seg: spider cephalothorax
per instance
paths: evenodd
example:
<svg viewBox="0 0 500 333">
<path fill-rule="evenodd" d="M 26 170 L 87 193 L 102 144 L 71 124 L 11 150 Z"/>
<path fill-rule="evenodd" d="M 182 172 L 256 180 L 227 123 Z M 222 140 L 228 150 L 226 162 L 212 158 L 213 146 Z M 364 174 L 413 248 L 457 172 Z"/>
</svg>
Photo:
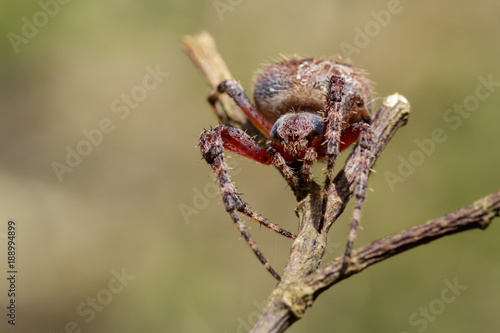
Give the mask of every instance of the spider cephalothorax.
<svg viewBox="0 0 500 333">
<path fill-rule="evenodd" d="M 303 161 L 311 158 L 306 155 L 313 153 L 317 159 L 320 155 L 324 157 L 324 150 L 321 145 L 322 141 L 323 127 L 323 120 L 319 115 L 303 112 L 301 113 L 290 113 L 282 115 L 274 124 L 270 133 L 270 145 L 280 153 L 288 164 L 292 164 L 298 161 Z"/>
<path fill-rule="evenodd" d="M 236 212 L 240 212 L 275 231 L 291 238 L 296 236 L 271 223 L 250 209 L 244 202 L 229 178 L 227 165 L 223 153 L 224 148 L 261 163 L 278 167 L 296 194 L 311 181 L 311 164 L 318 160 L 327 159 L 327 168 L 323 196 L 323 210 L 318 229 L 321 233 L 323 224 L 335 159 L 341 151 L 359 139 L 361 145 L 369 155 L 371 135 L 369 124 L 371 119 L 366 103 L 371 99 L 370 88 L 363 74 L 353 66 L 330 60 L 307 58 L 295 58 L 284 60 L 266 67 L 256 77 L 254 91 L 255 107 L 250 101 L 240 84 L 233 80 L 222 81 L 209 98 L 209 103 L 216 104 L 219 94 L 226 92 L 230 96 L 267 140 L 262 146 L 241 129 L 225 125 L 218 125 L 212 130 L 205 130 L 200 137 L 200 146 L 204 159 L 211 165 L 219 180 L 222 198 L 226 209 L 253 250 L 272 275 L 279 279 L 279 275 L 272 269 L 251 238 Z M 348 261 L 364 196 L 369 169 L 367 165 L 361 165 L 355 193 L 357 201 L 345 257 Z"/>
</svg>

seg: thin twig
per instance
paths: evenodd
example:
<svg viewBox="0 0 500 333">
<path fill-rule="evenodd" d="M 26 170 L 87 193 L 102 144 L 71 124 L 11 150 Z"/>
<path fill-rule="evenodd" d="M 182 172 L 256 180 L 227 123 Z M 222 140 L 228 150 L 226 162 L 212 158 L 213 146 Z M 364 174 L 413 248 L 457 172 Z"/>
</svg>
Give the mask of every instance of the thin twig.
<svg viewBox="0 0 500 333">
<path fill-rule="evenodd" d="M 499 190 L 467 206 L 435 219 L 382 238 L 364 246 L 356 250 L 353 256 L 354 259 L 344 276 L 338 276 L 341 261 L 341 257 L 335 259 L 330 262 L 307 277 L 303 282 L 314 289 L 316 293 L 324 290 L 352 275 L 363 271 L 365 268 L 403 252 L 438 239 L 445 236 L 472 229 L 486 229 L 495 217 L 499 216 L 500 208 L 500 190 Z"/>
<path fill-rule="evenodd" d="M 185 36 L 182 40 L 182 45 L 185 51 L 190 57 L 194 64 L 198 68 L 208 84 L 210 90 L 214 90 L 222 81 L 233 78 L 224 61 L 216 49 L 215 43 L 211 35 L 207 31 L 203 31 L 195 35 Z M 214 112 L 222 124 L 230 125 L 247 131 L 252 136 L 261 136 L 255 127 L 247 118 L 241 109 L 237 107 L 233 100 L 226 95 L 220 95 L 214 107 Z"/>
</svg>

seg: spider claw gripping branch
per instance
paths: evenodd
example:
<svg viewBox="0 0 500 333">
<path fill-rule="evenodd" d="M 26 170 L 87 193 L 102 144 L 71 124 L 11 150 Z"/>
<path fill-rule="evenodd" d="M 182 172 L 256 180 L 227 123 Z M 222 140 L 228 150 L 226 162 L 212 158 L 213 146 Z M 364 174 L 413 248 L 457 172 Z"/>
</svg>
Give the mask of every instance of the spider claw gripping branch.
<svg viewBox="0 0 500 333">
<path fill-rule="evenodd" d="M 279 276 L 272 268 L 257 247 L 237 213 L 241 213 L 281 234 L 294 239 L 293 234 L 271 223 L 250 209 L 243 200 L 230 179 L 223 151 L 226 149 L 266 165 L 274 165 L 279 169 L 296 194 L 307 188 L 312 181 L 311 166 L 315 161 L 327 159 L 327 166 L 323 194 L 321 219 L 318 226 L 318 232 L 325 232 L 325 220 L 328 215 L 328 199 L 332 184 L 334 163 L 340 152 L 359 139 L 361 148 L 366 156 L 370 155 L 371 130 L 369 124 L 371 120 L 367 102 L 371 100 L 371 92 L 367 80 L 361 72 L 352 66 L 331 60 L 308 58 L 293 58 L 267 66 L 256 77 L 254 92 L 255 107 L 239 83 L 234 80 L 222 81 L 208 99 L 211 104 L 216 104 L 220 93 L 225 93 L 231 97 L 252 123 L 268 140 L 264 145 L 260 145 L 243 130 L 223 124 L 202 133 L 200 137 L 200 146 L 203 157 L 211 166 L 217 176 L 224 205 L 232 219 L 255 254 L 273 276 L 279 280 Z M 366 192 L 369 169 L 367 163 L 361 163 L 354 193 L 356 198 L 351 229 L 344 257 L 344 268 L 348 263 Z"/>
</svg>

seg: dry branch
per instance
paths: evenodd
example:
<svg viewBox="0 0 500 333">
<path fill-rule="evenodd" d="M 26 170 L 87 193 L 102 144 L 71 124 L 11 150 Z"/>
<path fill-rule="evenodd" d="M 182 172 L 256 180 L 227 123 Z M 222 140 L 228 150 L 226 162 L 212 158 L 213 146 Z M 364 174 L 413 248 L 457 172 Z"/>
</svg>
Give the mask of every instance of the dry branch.
<svg viewBox="0 0 500 333">
<path fill-rule="evenodd" d="M 203 32 L 192 36 L 185 36 L 182 41 L 182 45 L 184 49 L 204 77 L 208 85 L 210 90 L 214 90 L 220 82 L 233 78 L 230 73 L 225 63 L 215 47 L 215 43 L 209 32 Z M 260 134 L 251 122 L 247 118 L 246 116 L 227 95 L 221 95 L 218 102 L 214 107 L 214 111 L 221 123 L 233 126 L 247 131 L 252 136 L 260 136 Z"/>
<path fill-rule="evenodd" d="M 356 274 L 368 267 L 395 255 L 445 236 L 474 228 L 485 229 L 500 212 L 500 190 L 468 206 L 436 219 L 377 240 L 353 251 L 351 261 L 344 274 L 340 274 L 342 256 L 319 267 L 325 251 L 328 231 L 334 222 L 343 211 L 352 194 L 352 189 L 360 159 L 360 152 L 356 147 L 343 168 L 334 180 L 326 213 L 327 218 L 322 230 L 317 230 L 321 213 L 321 187 L 315 183 L 304 192 L 295 193 L 299 201 L 297 208 L 299 224 L 297 237 L 292 246 L 289 260 L 285 268 L 281 281 L 272 292 L 257 322 L 251 332 L 283 332 L 293 323 L 302 317 L 307 309 L 322 292 L 351 275 Z M 403 96 L 395 94 L 384 99 L 372 124 L 372 128 L 375 145 L 370 163 L 371 167 L 395 133 L 401 126 L 405 125 L 409 115 L 409 104 Z M 208 82 L 211 90 L 220 82 L 231 77 L 209 34 L 204 32 L 197 35 L 185 37 L 183 41 L 184 48 Z M 222 123 L 249 130 L 252 135 L 256 133 L 244 115 L 227 96 L 223 98 L 214 110 Z"/>
</svg>

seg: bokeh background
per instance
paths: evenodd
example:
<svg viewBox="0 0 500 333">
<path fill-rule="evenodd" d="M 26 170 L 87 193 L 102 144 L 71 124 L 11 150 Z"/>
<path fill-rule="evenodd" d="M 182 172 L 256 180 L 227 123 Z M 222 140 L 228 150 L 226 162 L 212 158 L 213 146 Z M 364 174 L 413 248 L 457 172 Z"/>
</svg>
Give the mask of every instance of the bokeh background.
<svg viewBox="0 0 500 333">
<path fill-rule="evenodd" d="M 377 96 L 400 92 L 411 102 L 412 112 L 408 125 L 399 131 L 377 164 L 369 182 L 374 191 L 368 195 L 357 246 L 454 210 L 499 189 L 500 143 L 500 86 L 495 86 L 454 129 L 443 117 L 453 105 L 472 101 L 481 76 L 500 83 L 500 3 L 496 1 L 312 1 L 297 3 L 282 1 L 72 1 L 65 3 L 46 0 L 25 2 L 0 1 L 0 109 L 0 268 L 1 332 L 195 332 L 248 332 L 275 282 L 255 258 L 230 221 L 215 191 L 214 178 L 196 146 L 199 132 L 218 123 L 206 101 L 207 89 L 203 80 L 181 48 L 181 36 L 208 29 L 234 76 L 250 91 L 252 78 L 257 67 L 282 53 L 309 56 L 346 55 L 341 47 L 357 47 L 350 57 L 354 64 L 367 70 Z M 289 332 L 496 332 L 500 324 L 500 246 L 498 241 L 499 219 L 485 231 L 471 231 L 443 239 L 375 266 L 325 292 Z M 295 200 L 276 170 L 236 157 L 231 159 L 238 187 L 252 207 L 288 230 L 296 230 Z M 7 325 L 6 237 L 8 219 L 15 219 L 18 229 L 17 326 Z M 252 234 L 267 257 L 280 272 L 284 267 L 291 242 L 249 222 Z M 446 140 L 437 144 L 402 181 L 389 186 L 387 172 L 397 174 L 401 161 L 419 156 L 416 140 L 428 140 L 436 127 L 444 130 Z M 349 208 L 331 231 L 327 260 L 342 253 L 350 218 Z M 66 165 L 68 150 L 78 148 L 88 154 L 58 177 L 53 169 L 54 162 Z M 84 133 L 98 128 L 104 119 L 114 129 L 88 147 Z M 375 12 L 394 10 L 383 24 L 377 22 Z M 372 29 L 364 44 L 357 30 Z M 159 71 L 157 84 L 147 78 L 148 72 Z M 446 281 L 463 286 L 452 293 Z"/>
</svg>

